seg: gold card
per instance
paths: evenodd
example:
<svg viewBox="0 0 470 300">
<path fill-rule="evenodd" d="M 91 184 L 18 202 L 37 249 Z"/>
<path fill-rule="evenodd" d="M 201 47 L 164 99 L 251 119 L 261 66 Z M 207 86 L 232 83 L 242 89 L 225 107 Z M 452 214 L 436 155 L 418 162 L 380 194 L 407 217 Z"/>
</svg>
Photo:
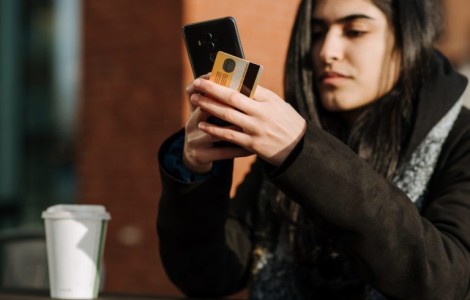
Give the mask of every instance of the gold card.
<svg viewBox="0 0 470 300">
<path fill-rule="evenodd" d="M 238 91 L 248 97 L 253 98 L 259 78 L 262 72 L 263 68 L 262 66 L 241 58 L 229 54 L 221 51 L 219 51 L 215 60 L 210 78 L 211 81 Z"/>
</svg>

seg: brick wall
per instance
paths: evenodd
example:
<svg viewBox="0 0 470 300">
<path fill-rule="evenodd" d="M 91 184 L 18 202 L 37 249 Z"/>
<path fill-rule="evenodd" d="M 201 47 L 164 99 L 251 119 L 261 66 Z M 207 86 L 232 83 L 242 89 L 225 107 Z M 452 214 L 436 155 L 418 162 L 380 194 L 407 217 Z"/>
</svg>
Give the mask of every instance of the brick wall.
<svg viewBox="0 0 470 300">
<path fill-rule="evenodd" d="M 438 44 L 439 49 L 445 53 L 456 65 L 461 66 L 468 63 L 470 59 L 470 1 L 466 0 L 443 0 L 444 16 L 445 16 L 444 25 L 444 31 Z"/>
<path fill-rule="evenodd" d="M 78 152 L 79 202 L 104 204 L 112 215 L 105 250 L 105 290 L 115 292 L 178 295 L 177 289 L 170 283 L 163 270 L 158 253 L 158 241 L 155 231 L 155 220 L 160 189 L 156 158 L 157 149 L 164 139 L 183 125 L 187 115 L 186 101 L 182 92 L 184 87 L 191 79 L 191 73 L 183 46 L 180 29 L 182 24 L 209 18 L 231 15 L 237 19 L 247 58 L 265 66 L 261 84 L 282 94 L 282 71 L 289 33 L 298 1 L 260 0 L 255 1 L 241 0 L 220 1 L 210 0 L 188 0 L 184 1 L 146 0 L 133 1 L 117 0 L 84 0 L 82 99 L 80 109 L 80 126 L 78 138 Z M 236 183 L 242 178 L 252 159 L 237 160 Z"/>
</svg>

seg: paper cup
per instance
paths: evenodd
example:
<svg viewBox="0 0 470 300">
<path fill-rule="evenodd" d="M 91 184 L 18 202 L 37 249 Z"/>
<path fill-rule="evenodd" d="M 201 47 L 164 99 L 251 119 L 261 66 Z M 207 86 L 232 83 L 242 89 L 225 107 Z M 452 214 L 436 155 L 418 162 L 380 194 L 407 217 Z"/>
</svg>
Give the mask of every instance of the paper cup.
<svg viewBox="0 0 470 300">
<path fill-rule="evenodd" d="M 107 223 L 110 216 L 103 206 L 97 205 L 54 205 L 43 212 L 42 217 L 45 221 L 50 287 L 50 294 L 52 298 L 65 299 L 97 299 L 98 293 Z"/>
</svg>

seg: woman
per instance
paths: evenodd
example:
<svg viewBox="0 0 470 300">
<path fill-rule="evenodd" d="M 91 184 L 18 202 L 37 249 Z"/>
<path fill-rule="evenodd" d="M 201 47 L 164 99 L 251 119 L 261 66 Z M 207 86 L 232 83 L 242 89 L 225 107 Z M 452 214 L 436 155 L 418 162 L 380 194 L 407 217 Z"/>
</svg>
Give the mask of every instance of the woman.
<svg viewBox="0 0 470 300">
<path fill-rule="evenodd" d="M 163 191 L 160 204 L 158 223 L 161 255 L 169 276 L 182 291 L 193 296 L 216 297 L 232 293 L 248 285 L 251 299 L 465 299 L 470 298 L 470 111 L 462 108 L 460 97 L 467 80 L 453 71 L 446 59 L 431 48 L 438 33 L 436 2 L 426 0 L 305 0 L 300 4 L 292 36 L 286 66 L 286 102 L 266 88 L 258 87 L 253 101 L 234 91 L 199 77 L 187 89 L 193 110 L 184 130 L 171 137 L 160 150 Z M 255 153 L 259 157 L 232 202 L 229 198 L 233 158 Z M 205 122 L 210 114 L 231 122 L 235 126 L 222 128 Z M 212 146 L 218 140 L 226 140 L 242 147 L 224 148 Z"/>
</svg>

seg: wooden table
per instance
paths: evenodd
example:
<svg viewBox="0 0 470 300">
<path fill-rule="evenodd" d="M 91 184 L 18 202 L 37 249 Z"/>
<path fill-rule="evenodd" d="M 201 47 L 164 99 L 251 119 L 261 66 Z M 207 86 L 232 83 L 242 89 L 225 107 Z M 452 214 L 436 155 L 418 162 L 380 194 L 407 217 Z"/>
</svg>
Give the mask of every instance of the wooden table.
<svg viewBox="0 0 470 300">
<path fill-rule="evenodd" d="M 4 290 L 0 289 L 0 300 L 49 300 L 51 299 L 48 291 L 38 290 Z M 101 293 L 96 300 L 167 300 L 188 299 L 186 298 L 180 298 L 161 296 L 143 296 L 139 295 L 119 294 L 105 293 Z"/>
</svg>

